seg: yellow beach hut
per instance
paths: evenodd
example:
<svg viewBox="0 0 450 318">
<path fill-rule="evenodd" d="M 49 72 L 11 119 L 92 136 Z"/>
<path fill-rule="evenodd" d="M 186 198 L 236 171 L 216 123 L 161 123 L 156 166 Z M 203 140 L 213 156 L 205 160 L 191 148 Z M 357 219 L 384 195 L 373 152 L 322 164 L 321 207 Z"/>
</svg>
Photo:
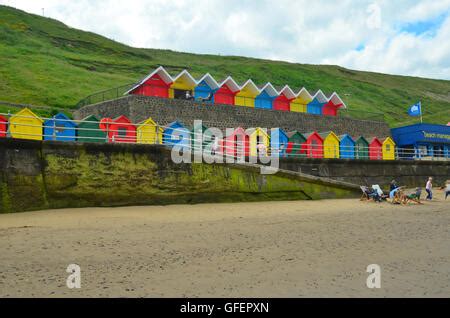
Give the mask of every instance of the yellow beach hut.
<svg viewBox="0 0 450 318">
<path fill-rule="evenodd" d="M 194 96 L 194 90 L 197 84 L 196 80 L 195 80 L 187 70 L 183 70 L 179 75 L 175 77 L 169 89 L 169 98 L 186 99 L 186 93 L 189 93 L 190 96 Z"/>
<path fill-rule="evenodd" d="M 257 127 L 259 128 L 251 128 L 246 130 L 246 134 L 249 136 L 249 140 L 250 156 L 257 156 L 258 152 L 258 147 L 256 147 L 260 144 L 264 144 L 266 151 L 266 155 L 269 151 L 269 143 L 270 139 L 267 131 L 264 129 Z"/>
<path fill-rule="evenodd" d="M 291 112 L 297 112 L 306 113 L 307 111 L 307 106 L 313 99 L 313 98 L 309 92 L 303 87 L 296 96 L 296 98 L 295 99 L 291 101 L 290 108 Z"/>
<path fill-rule="evenodd" d="M 42 140 L 42 132 L 43 120 L 35 114 L 28 108 L 24 108 L 10 118 L 10 133 L 12 138 L 24 139 L 37 140 Z"/>
<path fill-rule="evenodd" d="M 331 131 L 332 132 L 327 132 L 319 134 L 322 138 L 324 141 L 323 145 L 324 151 L 324 158 L 334 159 L 338 159 L 340 156 L 340 140 L 338 136 L 333 132 Z"/>
<path fill-rule="evenodd" d="M 235 99 L 235 105 L 238 106 L 255 107 L 255 99 L 260 93 L 260 91 L 253 81 L 250 78 L 248 81 L 243 84 L 240 88 L 240 91 L 236 94 Z"/>
<path fill-rule="evenodd" d="M 395 149 L 396 145 L 394 141 L 389 137 L 386 138 L 382 140 L 381 139 L 382 145 L 382 154 L 383 160 L 395 160 Z"/>
<path fill-rule="evenodd" d="M 152 118 L 148 118 L 148 119 L 138 124 L 137 129 L 137 143 L 146 144 L 162 144 L 163 128 L 157 125 L 157 124 Z"/>
</svg>

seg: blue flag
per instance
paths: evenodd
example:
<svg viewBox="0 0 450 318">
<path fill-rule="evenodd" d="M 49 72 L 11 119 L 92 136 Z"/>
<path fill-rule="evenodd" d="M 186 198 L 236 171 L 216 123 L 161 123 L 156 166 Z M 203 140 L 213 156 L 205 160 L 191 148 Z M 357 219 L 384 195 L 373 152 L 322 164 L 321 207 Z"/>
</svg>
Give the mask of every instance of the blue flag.
<svg viewBox="0 0 450 318">
<path fill-rule="evenodd" d="M 422 113 L 421 108 L 421 102 L 419 101 L 418 103 L 413 105 L 409 108 L 408 113 L 411 116 L 421 116 Z"/>
</svg>

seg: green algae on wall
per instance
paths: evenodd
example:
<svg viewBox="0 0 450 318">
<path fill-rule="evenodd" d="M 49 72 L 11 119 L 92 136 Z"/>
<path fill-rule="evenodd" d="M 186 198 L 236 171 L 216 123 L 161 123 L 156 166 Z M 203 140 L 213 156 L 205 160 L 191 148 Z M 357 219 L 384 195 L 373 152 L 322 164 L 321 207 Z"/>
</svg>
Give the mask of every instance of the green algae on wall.
<svg viewBox="0 0 450 318">
<path fill-rule="evenodd" d="M 155 205 L 212 202 L 228 202 L 282 200 L 300 200 L 328 198 L 355 197 L 355 189 L 339 185 L 329 184 L 299 176 L 294 173 L 279 173 L 272 175 L 261 175 L 258 167 L 249 165 L 196 163 L 190 164 L 174 164 L 170 158 L 170 151 L 162 146 L 135 145 L 88 144 L 61 142 L 40 142 L 41 150 L 37 152 L 27 151 L 14 154 L 19 162 L 21 153 L 25 156 L 37 156 L 38 158 L 23 158 L 23 162 L 40 162 L 33 176 L 10 170 L 8 178 L 0 182 L 2 198 L 2 212 L 34 210 L 38 209 L 98 206 Z"/>
</svg>

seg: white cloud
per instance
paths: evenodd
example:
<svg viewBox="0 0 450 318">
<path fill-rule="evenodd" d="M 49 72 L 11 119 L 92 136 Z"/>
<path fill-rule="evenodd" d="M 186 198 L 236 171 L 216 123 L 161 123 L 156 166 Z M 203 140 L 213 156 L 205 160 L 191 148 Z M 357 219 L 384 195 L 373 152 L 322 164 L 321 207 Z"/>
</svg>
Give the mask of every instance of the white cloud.
<svg viewBox="0 0 450 318">
<path fill-rule="evenodd" d="M 450 79 L 450 0 L 348 0 L 336 1 L 318 0 L 313 2 L 305 0 L 253 0 L 129 0 L 125 2 L 118 0 L 91 1 L 87 0 L 72 1 L 68 0 L 0 0 L 0 4 L 5 4 L 38 14 L 45 8 L 46 15 L 62 21 L 70 26 L 98 33 L 133 46 L 155 48 L 164 48 L 187 52 L 229 55 L 242 55 L 254 57 L 286 60 L 292 62 L 322 64 L 337 64 L 349 68 L 398 74 Z M 446 15 L 443 23 L 431 33 L 415 34 L 402 31 L 402 26 L 426 22 Z"/>
</svg>

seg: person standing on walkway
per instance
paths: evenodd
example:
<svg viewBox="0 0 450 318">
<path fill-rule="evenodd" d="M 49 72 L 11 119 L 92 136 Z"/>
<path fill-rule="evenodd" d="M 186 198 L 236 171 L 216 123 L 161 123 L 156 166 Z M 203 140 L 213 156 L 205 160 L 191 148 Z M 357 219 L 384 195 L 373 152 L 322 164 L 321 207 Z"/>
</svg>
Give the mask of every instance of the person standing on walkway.
<svg viewBox="0 0 450 318">
<path fill-rule="evenodd" d="M 426 184 L 426 191 L 428 195 L 427 194 L 426 200 L 432 200 L 432 182 L 433 178 L 431 177 L 430 176 Z"/>
</svg>

